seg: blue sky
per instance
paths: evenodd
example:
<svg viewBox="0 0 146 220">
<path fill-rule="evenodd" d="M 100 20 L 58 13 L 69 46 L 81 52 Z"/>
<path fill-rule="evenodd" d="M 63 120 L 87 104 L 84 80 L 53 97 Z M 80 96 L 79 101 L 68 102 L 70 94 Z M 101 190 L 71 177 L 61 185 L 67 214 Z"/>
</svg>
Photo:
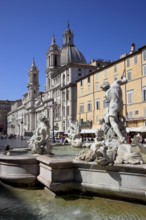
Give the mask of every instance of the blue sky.
<svg viewBox="0 0 146 220">
<path fill-rule="evenodd" d="M 76 46 L 84 55 L 88 63 L 92 59 L 96 58 L 112 60 L 118 60 L 121 55 L 129 52 L 131 43 L 136 43 L 136 49 L 146 45 L 146 0 L 56 0 L 0 0 L 0 77 L 1 81 L 0 86 L 0 100 L 14 100 L 22 98 L 23 94 L 27 92 L 28 76 L 28 72 L 31 66 L 33 56 L 40 73 L 39 77 L 40 83 L 40 90 L 44 92 L 45 83 L 46 53 L 51 44 L 53 34 L 55 35 L 56 43 L 61 47 L 63 43 L 63 34 L 66 29 L 68 21 L 74 34 L 74 41 Z"/>
</svg>

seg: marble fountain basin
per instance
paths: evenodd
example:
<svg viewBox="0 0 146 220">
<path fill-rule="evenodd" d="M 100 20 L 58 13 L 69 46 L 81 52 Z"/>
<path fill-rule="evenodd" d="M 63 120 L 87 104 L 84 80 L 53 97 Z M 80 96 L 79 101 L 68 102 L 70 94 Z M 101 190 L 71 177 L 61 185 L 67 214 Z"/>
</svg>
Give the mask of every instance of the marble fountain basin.
<svg viewBox="0 0 146 220">
<path fill-rule="evenodd" d="M 26 148 L 14 148 L 14 149 L 7 151 L 1 150 L 0 155 L 0 180 L 16 185 L 33 185 L 37 183 L 37 176 L 39 171 L 38 162 L 36 159 L 36 156 L 34 156 L 30 153 L 30 149 Z"/>
</svg>

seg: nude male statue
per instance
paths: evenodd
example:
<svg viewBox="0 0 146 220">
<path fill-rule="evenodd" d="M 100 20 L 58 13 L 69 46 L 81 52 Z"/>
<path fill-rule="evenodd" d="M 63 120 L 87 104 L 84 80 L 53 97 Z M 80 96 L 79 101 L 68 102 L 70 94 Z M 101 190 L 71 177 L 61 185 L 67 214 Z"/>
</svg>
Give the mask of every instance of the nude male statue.
<svg viewBox="0 0 146 220">
<path fill-rule="evenodd" d="M 124 118 L 123 113 L 122 115 L 123 109 L 123 105 L 122 94 L 121 85 L 123 85 L 127 83 L 127 79 L 126 78 L 123 74 L 121 77 L 121 80 L 115 80 L 111 86 L 108 82 L 104 82 L 101 87 L 104 92 L 105 90 L 105 102 L 107 103 L 107 107 L 106 111 L 104 115 L 104 119 L 105 123 L 110 125 L 113 129 L 119 139 L 120 143 L 124 143 L 126 140 L 124 136 L 122 134 L 120 130 L 119 125 L 121 118 Z"/>
</svg>

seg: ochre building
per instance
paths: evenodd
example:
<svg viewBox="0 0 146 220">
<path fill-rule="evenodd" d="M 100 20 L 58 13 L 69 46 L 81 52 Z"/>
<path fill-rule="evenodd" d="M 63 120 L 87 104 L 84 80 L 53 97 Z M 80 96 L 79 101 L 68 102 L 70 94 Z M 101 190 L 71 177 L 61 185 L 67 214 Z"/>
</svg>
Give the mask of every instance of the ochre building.
<svg viewBox="0 0 146 220">
<path fill-rule="evenodd" d="M 104 97 L 105 93 L 100 88 L 103 82 L 107 81 L 111 84 L 116 80 L 120 79 L 122 74 L 124 74 L 128 80 L 127 84 L 121 86 L 123 94 L 123 99 L 124 105 L 123 114 L 126 119 L 126 125 L 129 131 L 146 132 L 146 45 L 136 50 L 135 45 L 136 44 L 132 44 L 129 53 L 122 55 L 119 60 L 110 63 L 104 67 L 97 68 L 97 70 L 77 81 L 77 122 L 78 120 L 84 129 L 84 125 L 90 124 L 92 129 L 100 128 L 100 122 L 103 116 L 105 109 L 105 104 Z"/>
</svg>

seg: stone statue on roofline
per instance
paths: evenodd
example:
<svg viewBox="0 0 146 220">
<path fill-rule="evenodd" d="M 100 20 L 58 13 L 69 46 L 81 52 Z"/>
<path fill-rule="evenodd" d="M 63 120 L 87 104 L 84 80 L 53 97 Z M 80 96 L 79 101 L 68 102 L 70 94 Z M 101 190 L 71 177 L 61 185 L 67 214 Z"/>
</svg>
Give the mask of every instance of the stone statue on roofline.
<svg viewBox="0 0 146 220">
<path fill-rule="evenodd" d="M 76 159 L 88 161 L 95 161 L 99 164 L 104 165 L 116 163 L 115 164 L 127 163 L 134 164 L 139 164 L 143 163 L 142 155 L 138 152 L 133 152 L 131 145 L 127 144 L 126 124 L 126 120 L 123 114 L 123 107 L 122 92 L 121 85 L 127 84 L 127 80 L 123 73 L 120 80 L 114 81 L 111 85 L 107 82 L 104 82 L 101 87 L 105 94 L 105 101 L 106 107 L 104 115 L 101 121 L 101 128 L 97 132 L 96 136 L 95 143 L 91 145 L 90 149 L 83 150 L 77 155 Z"/>
<path fill-rule="evenodd" d="M 50 127 L 48 119 L 42 114 L 41 114 L 39 118 L 39 122 L 40 121 L 33 135 L 28 142 L 29 146 L 31 149 L 33 154 L 51 154 L 51 150 L 52 148 L 49 141 L 50 137 Z"/>
</svg>

